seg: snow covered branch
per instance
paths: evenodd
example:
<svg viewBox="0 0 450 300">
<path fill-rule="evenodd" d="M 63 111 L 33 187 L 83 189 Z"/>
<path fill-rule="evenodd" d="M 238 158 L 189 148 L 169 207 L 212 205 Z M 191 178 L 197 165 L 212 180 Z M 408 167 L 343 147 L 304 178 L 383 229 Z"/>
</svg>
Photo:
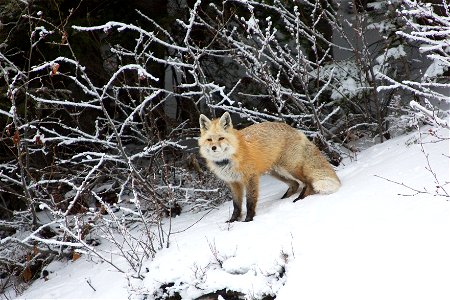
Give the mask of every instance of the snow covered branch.
<svg viewBox="0 0 450 300">
<path fill-rule="evenodd" d="M 429 120 L 433 121 L 436 125 L 446 128 L 450 129 L 450 125 L 449 122 L 442 119 L 437 116 L 436 113 L 427 109 L 415 101 L 411 101 L 410 104 L 410 106 L 414 109 L 423 113 Z"/>
</svg>

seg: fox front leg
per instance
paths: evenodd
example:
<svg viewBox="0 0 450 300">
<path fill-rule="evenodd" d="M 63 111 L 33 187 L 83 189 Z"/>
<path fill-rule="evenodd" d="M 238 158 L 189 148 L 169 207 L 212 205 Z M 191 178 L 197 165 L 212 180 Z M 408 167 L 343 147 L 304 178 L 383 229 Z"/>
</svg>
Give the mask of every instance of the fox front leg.
<svg viewBox="0 0 450 300">
<path fill-rule="evenodd" d="M 241 183 L 237 182 L 230 182 L 229 185 L 231 189 L 233 196 L 233 212 L 231 218 L 226 222 L 232 222 L 236 221 L 240 218 L 241 214 L 242 206 L 243 190 L 243 186 Z"/>
<path fill-rule="evenodd" d="M 255 215 L 255 211 L 258 198 L 259 184 L 259 178 L 257 177 L 252 177 L 249 181 L 246 188 L 247 206 L 247 214 L 245 219 L 244 222 L 248 222 L 253 220 L 253 218 Z"/>
</svg>

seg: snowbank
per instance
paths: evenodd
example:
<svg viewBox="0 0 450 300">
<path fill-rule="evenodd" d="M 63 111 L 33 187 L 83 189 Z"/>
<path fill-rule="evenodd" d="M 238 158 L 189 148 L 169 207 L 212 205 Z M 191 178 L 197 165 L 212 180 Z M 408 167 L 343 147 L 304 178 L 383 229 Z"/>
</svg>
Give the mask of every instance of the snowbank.
<svg viewBox="0 0 450 300">
<path fill-rule="evenodd" d="M 427 133 L 423 134 L 423 148 L 428 155 L 428 161 L 418 141 L 418 134 L 414 133 L 372 147 L 360 153 L 355 161 L 346 161 L 338 171 L 343 184 L 339 192 L 327 196 L 315 195 L 294 203 L 289 199 L 280 199 L 286 189 L 285 185 L 269 177 L 262 178 L 261 195 L 254 221 L 249 223 L 238 222 L 226 224 L 232 210 L 232 204 L 228 202 L 204 216 L 205 212 L 183 214 L 172 220 L 172 234 L 169 248 L 159 251 L 154 259 L 143 263 L 148 270 L 143 280 L 135 280 L 116 272 L 106 263 L 93 263 L 86 257 L 67 263 L 55 262 L 50 267 L 49 281 L 37 280 L 20 298 L 127 298 L 130 293 L 133 298 L 142 298 L 145 293 L 150 300 L 155 296 L 177 292 L 185 299 L 191 299 L 224 288 L 243 293 L 249 297 L 261 298 L 265 295 L 276 295 L 276 299 L 343 299 L 347 300 L 390 299 L 450 299 L 450 203 L 447 197 L 435 196 L 438 184 L 431 172 L 426 169 L 429 165 L 442 185 L 449 180 L 448 141 L 434 142 L 437 138 Z M 448 131 L 442 129 L 436 135 L 448 137 Z M 119 258 L 114 258 L 117 264 L 125 265 Z"/>
</svg>

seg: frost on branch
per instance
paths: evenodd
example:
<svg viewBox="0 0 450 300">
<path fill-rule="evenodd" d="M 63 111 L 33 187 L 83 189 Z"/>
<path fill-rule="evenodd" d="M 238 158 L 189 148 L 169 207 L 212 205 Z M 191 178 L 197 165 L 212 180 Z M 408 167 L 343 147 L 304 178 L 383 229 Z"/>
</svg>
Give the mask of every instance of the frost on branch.
<svg viewBox="0 0 450 300">
<path fill-rule="evenodd" d="M 388 76 L 382 76 L 388 84 L 379 88 L 385 90 L 400 88 L 414 95 L 417 98 L 409 104 L 419 119 L 429 121 L 434 125 L 448 128 L 449 124 L 445 120 L 449 118 L 450 98 L 449 92 L 450 88 L 448 77 L 450 69 L 450 47 L 448 42 L 450 37 L 450 20 L 449 7 L 447 1 L 438 1 L 434 4 L 417 1 L 404 1 L 401 8 L 399 8 L 399 13 L 406 25 L 404 30 L 395 32 L 397 35 L 405 39 L 411 44 L 418 47 L 423 58 L 426 58 L 427 67 L 423 70 L 422 75 L 418 80 L 406 80 L 398 81 Z"/>
<path fill-rule="evenodd" d="M 73 26 L 78 35 L 126 34 L 133 39 L 133 44 L 118 44 L 107 51 L 112 55 L 104 78 L 98 78 L 90 65 L 82 64 L 71 44 L 71 36 L 67 36 L 49 21 L 27 15 L 31 27 L 35 26 L 30 36 L 30 57 L 63 36 L 65 51 L 53 56 L 49 53 L 41 60 L 30 60 L 25 71 L 4 54 L 0 54 L 0 73 L 6 85 L 7 100 L 0 105 L 1 122 L 5 122 L 5 130 L 1 138 L 5 155 L 0 162 L 0 186 L 1 200 L 4 205 L 0 207 L 0 271 L 27 282 L 38 277 L 40 269 L 56 257 L 70 259 L 86 254 L 109 264 L 120 273 L 131 272 L 133 277 L 140 279 L 142 262 L 152 257 L 157 250 L 170 245 L 171 232 L 163 228 L 164 224 L 184 210 L 201 210 L 210 209 L 227 199 L 227 194 L 218 188 L 204 186 L 208 180 L 194 154 L 187 151 L 187 144 L 192 148 L 193 125 L 186 114 L 196 114 L 194 97 L 209 98 L 216 94 L 224 94 L 223 87 L 201 78 L 191 80 L 196 61 L 188 59 L 190 50 L 177 44 L 167 30 L 161 36 L 158 24 L 153 24 L 148 31 L 136 26 L 119 22 L 109 22 L 104 25 L 89 27 Z M 106 254 L 96 248 L 100 243 L 110 243 L 116 246 L 116 250 Z M 116 255 L 124 257 L 128 263 L 127 269 L 114 264 Z M 178 105 L 177 113 L 171 116 L 165 112 L 169 102 Z M 166 84 L 165 69 L 173 71 L 174 85 Z"/>
</svg>

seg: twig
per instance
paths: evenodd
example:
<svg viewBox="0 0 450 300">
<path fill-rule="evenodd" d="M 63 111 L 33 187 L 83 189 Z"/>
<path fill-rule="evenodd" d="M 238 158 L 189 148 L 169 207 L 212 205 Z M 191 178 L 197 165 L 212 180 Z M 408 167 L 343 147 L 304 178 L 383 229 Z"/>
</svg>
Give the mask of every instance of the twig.
<svg viewBox="0 0 450 300">
<path fill-rule="evenodd" d="M 181 233 L 186 231 L 195 225 L 199 222 L 205 217 L 212 211 L 215 209 L 213 208 L 209 210 L 204 214 L 204 215 L 195 222 L 189 226 L 184 229 L 174 232 L 172 232 L 172 234 L 176 234 Z"/>
<path fill-rule="evenodd" d="M 423 144 L 422 134 L 419 127 L 417 125 L 417 127 L 419 134 L 419 142 L 421 149 L 421 151 L 425 157 L 427 164 L 426 170 L 428 170 L 432 175 L 434 179 L 435 184 L 437 189 L 436 193 L 439 194 L 438 190 L 442 190 L 443 194 L 444 192 L 443 196 L 450 197 L 450 196 L 441 183 L 437 177 L 436 172 L 434 172 L 431 166 L 429 158 L 429 154 L 425 151 Z"/>
<path fill-rule="evenodd" d="M 399 193 L 396 195 L 409 196 L 414 196 L 418 194 L 429 194 L 429 192 L 425 190 L 426 191 L 422 191 L 414 188 L 407 185 L 402 182 L 398 182 L 384 177 L 378 175 L 374 175 L 374 176 L 385 180 L 389 182 L 394 183 L 398 185 L 400 185 L 409 189 L 417 193 L 411 195 L 407 195 Z"/>
<path fill-rule="evenodd" d="M 88 285 L 92 288 L 95 293 L 96 291 L 96 290 L 93 286 L 91 282 L 90 278 L 85 278 Z"/>
</svg>

